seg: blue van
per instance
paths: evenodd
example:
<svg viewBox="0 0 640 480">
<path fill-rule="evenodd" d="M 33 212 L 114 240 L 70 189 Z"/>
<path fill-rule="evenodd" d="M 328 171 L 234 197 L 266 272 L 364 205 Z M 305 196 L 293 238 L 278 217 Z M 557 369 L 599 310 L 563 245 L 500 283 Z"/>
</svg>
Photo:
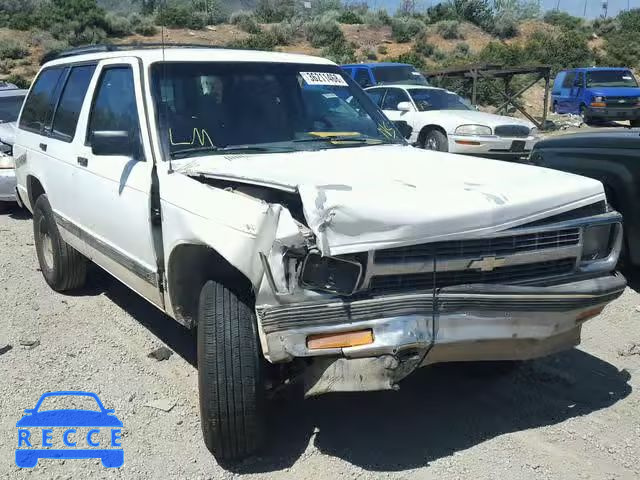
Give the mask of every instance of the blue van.
<svg viewBox="0 0 640 480">
<path fill-rule="evenodd" d="M 631 71 L 626 68 L 580 68 L 562 71 L 556 77 L 552 92 L 552 111 L 559 114 L 572 113 L 581 115 L 585 123 L 601 120 L 629 120 L 632 126 L 636 127 L 640 126 L 640 88 L 636 79 Z"/>
<path fill-rule="evenodd" d="M 369 87 L 382 84 L 408 84 L 428 86 L 429 84 L 426 78 L 410 64 L 380 62 L 382 63 L 372 63 L 352 64 L 342 65 L 341 68 L 345 71 L 363 88 Z"/>
</svg>

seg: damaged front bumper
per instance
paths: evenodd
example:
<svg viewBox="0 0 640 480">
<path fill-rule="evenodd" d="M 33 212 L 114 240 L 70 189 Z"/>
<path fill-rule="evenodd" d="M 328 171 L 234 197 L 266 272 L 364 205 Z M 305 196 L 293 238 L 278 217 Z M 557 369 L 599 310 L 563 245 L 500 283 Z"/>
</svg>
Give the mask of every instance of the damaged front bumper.
<svg viewBox="0 0 640 480">
<path fill-rule="evenodd" d="M 627 283 L 621 275 L 608 275 L 554 286 L 467 285 L 443 288 L 437 291 L 346 301 L 261 308 L 258 312 L 269 357 L 272 362 L 288 361 L 301 357 L 310 357 L 314 360 L 305 373 L 306 395 L 316 395 L 333 391 L 358 391 L 392 389 L 403 378 L 420 366 L 439 362 L 493 360 L 521 360 L 535 358 L 571 348 L 579 343 L 581 327 L 584 321 L 599 314 L 607 304 L 622 294 Z M 372 331 L 372 341 L 366 344 L 342 348 L 309 348 L 308 339 L 313 336 L 364 330 Z"/>
</svg>

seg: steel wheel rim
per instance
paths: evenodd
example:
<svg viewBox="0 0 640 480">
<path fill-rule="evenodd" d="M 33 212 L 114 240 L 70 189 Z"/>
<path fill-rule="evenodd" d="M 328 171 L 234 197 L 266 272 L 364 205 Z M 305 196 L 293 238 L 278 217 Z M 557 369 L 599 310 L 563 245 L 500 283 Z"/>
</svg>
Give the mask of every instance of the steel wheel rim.
<svg viewBox="0 0 640 480">
<path fill-rule="evenodd" d="M 45 222 L 43 218 L 40 222 L 40 231 L 42 246 L 42 255 L 45 265 L 49 270 L 53 269 L 54 262 L 53 257 L 53 246 L 52 239 L 49 233 Z"/>
</svg>

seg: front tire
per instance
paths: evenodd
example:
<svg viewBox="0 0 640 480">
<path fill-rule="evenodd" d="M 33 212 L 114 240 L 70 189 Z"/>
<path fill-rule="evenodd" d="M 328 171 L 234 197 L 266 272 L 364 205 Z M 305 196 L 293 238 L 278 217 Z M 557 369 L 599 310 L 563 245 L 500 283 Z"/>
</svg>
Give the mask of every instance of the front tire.
<svg viewBox="0 0 640 480">
<path fill-rule="evenodd" d="M 202 288 L 199 301 L 197 335 L 197 348 L 201 425 L 206 446 L 219 462 L 237 461 L 249 456 L 261 446 L 265 432 L 263 363 L 253 307 L 222 285 L 209 280 Z"/>
<path fill-rule="evenodd" d="M 422 144 L 422 148 L 435 151 L 448 152 L 448 140 L 446 135 L 442 132 L 438 130 L 429 130 L 424 136 Z"/>
<path fill-rule="evenodd" d="M 54 290 L 60 292 L 79 288 L 83 286 L 86 280 L 87 262 L 86 258 L 66 243 L 61 237 L 50 205 L 47 196 L 44 194 L 39 196 L 35 204 L 33 218 L 34 241 L 41 271 L 48 285 Z"/>
<path fill-rule="evenodd" d="M 581 105 L 580 110 L 580 116 L 582 120 L 585 125 L 590 125 L 594 122 L 592 118 L 589 114 L 586 105 Z"/>
</svg>

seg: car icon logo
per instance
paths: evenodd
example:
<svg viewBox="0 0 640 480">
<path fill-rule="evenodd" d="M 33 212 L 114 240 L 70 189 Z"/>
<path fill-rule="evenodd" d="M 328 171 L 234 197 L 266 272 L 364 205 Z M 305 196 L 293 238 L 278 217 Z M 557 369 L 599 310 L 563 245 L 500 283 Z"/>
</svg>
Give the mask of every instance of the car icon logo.
<svg viewBox="0 0 640 480">
<path fill-rule="evenodd" d="M 109 468 L 116 468 L 122 466 L 124 462 L 123 448 L 120 442 L 123 424 L 115 415 L 113 409 L 106 409 L 97 395 L 91 392 L 77 391 L 57 391 L 43 394 L 33 409 L 26 409 L 25 414 L 16 424 L 18 431 L 18 445 L 15 451 L 15 463 L 20 468 L 34 468 L 40 458 L 72 459 L 100 458 L 103 466 Z M 84 401 L 94 402 L 98 409 L 42 409 L 43 402 L 53 397 L 85 397 Z"/>
</svg>

